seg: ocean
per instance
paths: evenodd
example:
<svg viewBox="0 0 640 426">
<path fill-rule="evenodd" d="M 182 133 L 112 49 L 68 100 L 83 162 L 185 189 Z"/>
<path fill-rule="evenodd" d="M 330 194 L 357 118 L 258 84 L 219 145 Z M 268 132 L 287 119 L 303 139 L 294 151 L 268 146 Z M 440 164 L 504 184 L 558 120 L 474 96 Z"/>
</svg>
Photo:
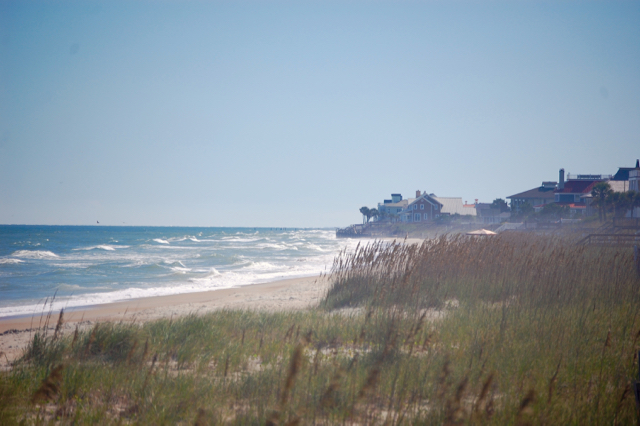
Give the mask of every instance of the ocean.
<svg viewBox="0 0 640 426">
<path fill-rule="evenodd" d="M 42 312 L 44 303 L 54 297 L 52 310 L 100 304 L 135 298 L 220 289 L 297 277 L 318 275 L 331 269 L 334 257 L 341 250 L 355 248 L 357 241 L 346 239 L 336 239 L 334 230 L 322 229 L 248 228 L 146 227 L 66 226 L 28 226 L 0 225 L 0 317 L 31 314 Z"/>
</svg>

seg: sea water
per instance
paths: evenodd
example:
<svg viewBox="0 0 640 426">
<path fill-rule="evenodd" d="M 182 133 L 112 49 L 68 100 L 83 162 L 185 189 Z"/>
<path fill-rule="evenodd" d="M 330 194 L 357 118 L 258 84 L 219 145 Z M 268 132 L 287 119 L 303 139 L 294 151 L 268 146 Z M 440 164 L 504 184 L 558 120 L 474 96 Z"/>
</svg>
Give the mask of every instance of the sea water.
<svg viewBox="0 0 640 426">
<path fill-rule="evenodd" d="M 58 310 L 62 308 L 85 306 L 144 297 L 220 289 L 290 278 L 317 275 L 330 270 L 335 256 L 341 250 L 354 248 L 358 241 L 346 239 L 335 239 L 335 230 L 325 229 L 146 227 L 59 226 L 18 226 L 0 225 L 0 317 L 40 313 L 44 308 Z"/>
</svg>

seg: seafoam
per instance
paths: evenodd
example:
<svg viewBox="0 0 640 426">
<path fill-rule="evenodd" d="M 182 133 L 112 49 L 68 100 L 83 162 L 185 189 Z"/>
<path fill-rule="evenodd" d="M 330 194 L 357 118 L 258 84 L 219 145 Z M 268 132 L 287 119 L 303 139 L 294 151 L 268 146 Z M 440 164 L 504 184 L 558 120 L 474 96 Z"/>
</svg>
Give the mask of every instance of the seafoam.
<svg viewBox="0 0 640 426">
<path fill-rule="evenodd" d="M 229 288 L 289 278 L 318 275 L 322 272 L 330 270 L 335 255 L 341 250 L 353 250 L 359 241 L 335 238 L 335 232 L 330 229 L 214 228 L 142 227 L 4 226 L 0 226 L 0 317 L 32 314 L 44 310 L 94 305 L 137 298 Z"/>
</svg>

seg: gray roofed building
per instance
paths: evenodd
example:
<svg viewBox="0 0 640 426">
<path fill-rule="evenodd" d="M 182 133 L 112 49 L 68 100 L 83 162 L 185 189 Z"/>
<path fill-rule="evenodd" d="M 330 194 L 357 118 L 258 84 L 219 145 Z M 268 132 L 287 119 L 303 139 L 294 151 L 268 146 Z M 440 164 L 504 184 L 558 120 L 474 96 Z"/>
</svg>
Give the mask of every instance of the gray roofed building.
<svg viewBox="0 0 640 426">
<path fill-rule="evenodd" d="M 555 201 L 555 193 L 557 182 L 543 182 L 541 186 L 507 197 L 505 197 L 511 201 L 511 208 L 519 212 L 520 206 L 528 202 L 533 207 L 551 203 Z"/>
<path fill-rule="evenodd" d="M 441 213 L 446 214 L 455 215 L 453 214 L 463 215 L 476 216 L 476 211 L 475 207 L 464 207 L 461 197 L 433 197 L 442 204 Z"/>
</svg>

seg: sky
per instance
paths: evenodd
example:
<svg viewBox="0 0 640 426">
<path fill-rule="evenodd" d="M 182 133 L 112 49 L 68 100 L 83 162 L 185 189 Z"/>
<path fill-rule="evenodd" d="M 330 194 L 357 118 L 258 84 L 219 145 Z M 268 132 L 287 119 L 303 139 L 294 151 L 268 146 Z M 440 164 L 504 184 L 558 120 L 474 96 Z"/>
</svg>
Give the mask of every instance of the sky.
<svg viewBox="0 0 640 426">
<path fill-rule="evenodd" d="M 361 221 L 360 206 L 374 207 L 395 192 L 411 198 L 416 190 L 488 203 L 557 179 L 560 167 L 569 173 L 614 174 L 620 166 L 631 167 L 640 156 L 640 1 L 601 1 L 187 1 L 6 1 L 0 2 L 0 224 L 32 224 L 192 226 L 341 227 Z"/>
</svg>

